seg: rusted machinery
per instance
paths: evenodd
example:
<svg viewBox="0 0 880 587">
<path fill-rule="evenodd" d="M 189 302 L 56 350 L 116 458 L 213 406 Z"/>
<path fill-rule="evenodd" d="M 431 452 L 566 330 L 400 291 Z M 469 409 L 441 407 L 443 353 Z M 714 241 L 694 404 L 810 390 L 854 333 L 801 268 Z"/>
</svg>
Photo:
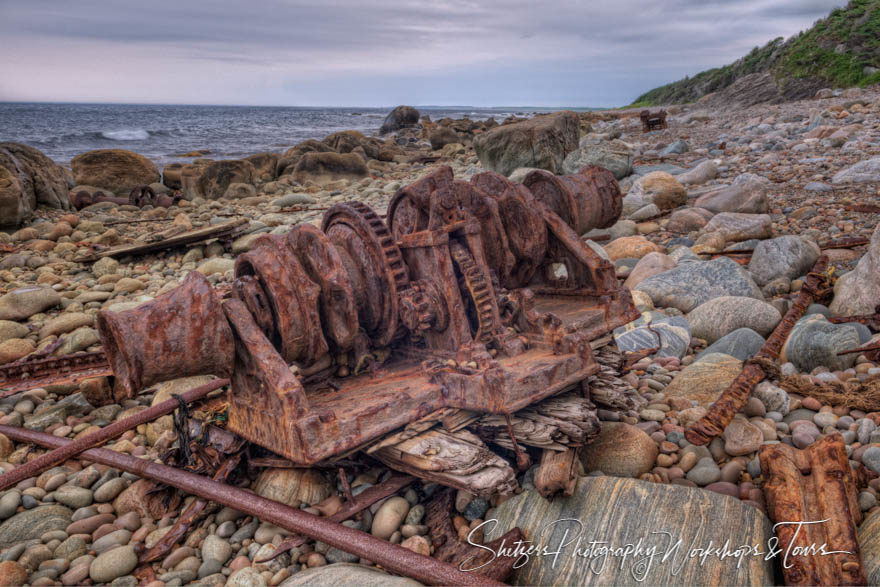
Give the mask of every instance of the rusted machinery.
<svg viewBox="0 0 880 587">
<path fill-rule="evenodd" d="M 469 182 L 454 180 L 451 168 L 442 167 L 393 195 L 385 222 L 362 202 L 337 203 L 324 214 L 322 228 L 300 224 L 285 235 L 265 235 L 237 259 L 230 298 L 223 301 L 202 275 L 192 271 L 178 288 L 127 312 L 100 311 L 97 324 L 115 379 L 115 399 L 130 397 L 144 387 L 168 378 L 209 373 L 232 378 L 227 424 L 234 432 L 299 464 L 308 465 L 354 450 L 440 408 L 458 408 L 487 413 L 508 414 L 578 384 L 599 370 L 588 341 L 638 317 L 629 292 L 618 284 L 613 267 L 578 236 L 589 229 L 611 226 L 621 214 L 621 189 L 609 171 L 591 166 L 564 178 L 533 170 L 520 186 L 493 172 L 479 173 Z"/>
<path fill-rule="evenodd" d="M 656 130 L 667 129 L 667 121 L 666 123 L 667 112 L 661 109 L 661 110 L 654 112 L 647 110 L 641 111 L 640 116 L 643 127 L 643 132 L 650 132 Z"/>
<path fill-rule="evenodd" d="M 177 203 L 183 197 L 179 194 L 172 195 L 158 194 L 148 185 L 137 185 L 131 191 L 128 198 L 116 197 L 99 190 L 93 194 L 83 189 L 70 195 L 71 202 L 75 209 L 79 210 L 93 204 L 101 202 L 111 202 L 121 205 L 130 204 L 141 208 L 147 205 L 169 208 Z"/>
</svg>

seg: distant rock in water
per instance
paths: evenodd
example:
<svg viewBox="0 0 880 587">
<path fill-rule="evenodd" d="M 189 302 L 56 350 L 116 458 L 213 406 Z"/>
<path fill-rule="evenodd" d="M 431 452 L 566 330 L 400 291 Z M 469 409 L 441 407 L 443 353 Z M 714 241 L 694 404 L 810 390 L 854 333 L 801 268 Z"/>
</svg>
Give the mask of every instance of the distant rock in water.
<svg viewBox="0 0 880 587">
<path fill-rule="evenodd" d="M 379 131 L 382 135 L 418 124 L 420 117 L 419 111 L 410 106 L 402 105 L 393 109 L 385 119 Z"/>
</svg>

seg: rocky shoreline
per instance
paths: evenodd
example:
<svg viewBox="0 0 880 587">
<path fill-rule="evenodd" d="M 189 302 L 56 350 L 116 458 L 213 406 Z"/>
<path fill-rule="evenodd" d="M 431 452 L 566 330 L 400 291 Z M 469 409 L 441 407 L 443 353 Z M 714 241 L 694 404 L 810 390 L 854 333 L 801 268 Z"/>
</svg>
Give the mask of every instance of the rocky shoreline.
<svg viewBox="0 0 880 587">
<path fill-rule="evenodd" d="M 625 194 L 622 217 L 614 226 L 585 233 L 594 250 L 614 264 L 643 317 L 613 332 L 613 343 L 622 353 L 657 349 L 611 377 L 632 397 L 631 405 L 597 411 L 603 425 L 597 440 L 580 450 L 578 491 L 559 502 L 585 520 L 600 519 L 604 505 L 587 488 L 615 482 L 618 491 L 669 507 L 669 522 L 701 499 L 743 522 L 729 529 L 737 540 L 766 543 L 769 536 L 758 449 L 769 442 L 805 448 L 834 432 L 841 433 L 850 461 L 875 475 L 857 495 L 865 519 L 859 537 L 869 583 L 880 582 L 880 505 L 880 406 L 818 400 L 810 392 L 825 385 L 866 388 L 880 379 L 880 361 L 866 353 L 838 354 L 879 340 L 869 325 L 829 319 L 874 312 L 880 298 L 880 90 L 823 91 L 811 100 L 715 111 L 698 104 L 668 107 L 668 129 L 643 134 L 637 111 L 562 112 L 520 121 L 425 120 L 411 107 L 395 108 L 377 138 L 351 131 L 234 161 L 195 160 L 191 165 L 169 164 L 162 171 L 138 154 L 118 150 L 84 153 L 66 170 L 30 148 L 0 142 L 0 220 L 12 228 L 0 233 L 0 365 L 34 356 L 101 350 L 95 319 L 98 309 L 127 310 L 177 286 L 189 271 L 200 271 L 214 285 L 230 284 L 234 259 L 263 234 L 284 234 L 297 223 L 320 223 L 323 207 L 355 198 L 384 213 L 394 192 L 440 165 L 449 165 L 459 179 L 491 168 L 520 182 L 531 167 L 569 174 L 590 163 L 611 169 Z M 74 459 L 0 494 L 0 584 L 75 585 L 91 582 L 134 586 L 139 552 L 154 545 L 173 524 L 181 508 L 150 508 L 143 480 L 107 467 Z M 204 517 L 169 555 L 152 564 L 151 587 L 191 584 L 245 586 L 392 582 L 369 562 L 315 540 L 261 563 L 290 533 L 225 507 Z M 704 447 L 688 443 L 683 434 L 724 391 L 781 320 L 820 253 L 828 256 L 838 279 L 832 302 L 812 305 L 785 343 L 777 374 L 760 384 L 721 436 Z M 93 409 L 78 384 L 39 388 L 0 400 L 0 422 L 74 439 L 204 382 L 200 377 L 163 383 L 153 394 Z M 391 471 L 379 465 L 343 482 L 335 472 L 300 469 L 265 469 L 249 487 L 257 492 L 327 518 L 341 509 L 347 485 L 356 494 L 387 479 Z M 426 555 L 434 550 L 424 516 L 437 484 L 417 483 L 344 523 Z M 522 515 L 552 507 L 534 490 L 534 467 L 519 476 L 520 495 L 485 499 L 458 491 L 454 526 L 461 539 L 488 518 L 525 526 Z M 247 229 L 226 248 L 217 242 L 140 256 L 84 261 L 110 246 L 148 241 L 242 218 Z M 166 416 L 125 434 L 107 448 L 155 460 L 176 441 L 173 418 Z M 169 208 L 102 201 L 75 211 L 67 196 L 82 192 L 124 198 L 139 185 L 184 197 Z M 545 561 L 536 561 L 513 581 L 587 584 L 597 577 L 570 565 L 557 572 Z M 9 470 L 33 457 L 34 449 L 0 435 L 0 469 Z M 774 582 L 772 566 L 753 567 L 753 582 Z M 868 243 L 849 247 L 844 238 L 863 238 Z M 597 476 L 625 477 L 641 481 L 591 479 Z"/>
</svg>

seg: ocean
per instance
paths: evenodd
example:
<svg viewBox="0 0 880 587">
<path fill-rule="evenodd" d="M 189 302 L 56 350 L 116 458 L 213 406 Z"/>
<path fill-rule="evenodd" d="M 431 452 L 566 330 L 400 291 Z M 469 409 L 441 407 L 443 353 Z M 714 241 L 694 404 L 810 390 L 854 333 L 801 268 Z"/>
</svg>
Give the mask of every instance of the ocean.
<svg viewBox="0 0 880 587">
<path fill-rule="evenodd" d="M 196 150 L 209 150 L 207 157 L 217 159 L 238 158 L 260 152 L 281 152 L 305 139 L 321 139 L 338 130 L 357 130 L 369 135 L 377 132 L 391 108 L 329 108 L 163 105 L 30 103 L 0 103 L 0 141 L 22 142 L 38 149 L 57 162 L 66 166 L 75 155 L 94 149 L 119 148 L 140 153 L 160 165 L 173 161 L 186 162 L 192 159 L 175 155 Z M 541 110 L 511 108 L 483 109 L 463 107 L 419 107 L 420 112 L 435 120 L 445 117 L 481 120 L 493 117 L 500 122 L 509 115 L 527 116 Z"/>
</svg>

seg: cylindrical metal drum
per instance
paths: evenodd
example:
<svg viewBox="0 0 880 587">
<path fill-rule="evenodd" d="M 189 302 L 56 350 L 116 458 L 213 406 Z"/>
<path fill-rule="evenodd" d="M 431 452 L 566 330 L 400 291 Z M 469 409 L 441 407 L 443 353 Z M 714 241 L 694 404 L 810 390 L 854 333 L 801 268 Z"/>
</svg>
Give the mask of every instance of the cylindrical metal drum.
<svg viewBox="0 0 880 587">
<path fill-rule="evenodd" d="M 107 358 L 116 379 L 113 397 L 118 401 L 135 396 L 138 391 L 157 382 L 186 376 L 213 374 L 219 377 L 230 377 L 232 373 L 234 350 L 232 333 L 221 306 L 220 300 L 208 281 L 201 273 L 194 271 L 189 273 L 180 286 L 131 310 L 120 312 L 101 310 L 97 318 L 98 329 Z"/>
<path fill-rule="evenodd" d="M 541 170 L 531 171 L 522 182 L 532 193 L 537 200 L 543 202 L 580 235 L 594 228 L 607 228 L 614 224 L 619 218 L 622 211 L 622 194 L 618 183 L 611 172 L 606 169 L 595 166 L 586 166 L 576 174 L 560 176 Z"/>
</svg>

